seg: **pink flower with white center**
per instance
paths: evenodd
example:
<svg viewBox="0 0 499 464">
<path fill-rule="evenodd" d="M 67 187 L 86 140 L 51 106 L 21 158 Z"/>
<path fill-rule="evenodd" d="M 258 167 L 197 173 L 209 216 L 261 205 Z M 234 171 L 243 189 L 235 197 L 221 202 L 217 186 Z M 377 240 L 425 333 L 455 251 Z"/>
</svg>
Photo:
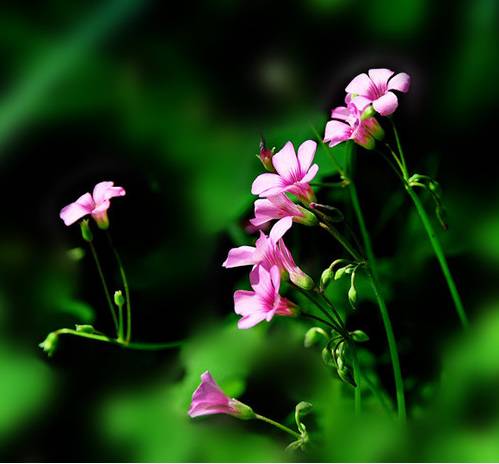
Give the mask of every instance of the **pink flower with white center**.
<svg viewBox="0 0 499 464">
<path fill-rule="evenodd" d="M 404 93 L 408 92 L 410 85 L 410 76 L 406 73 L 401 73 L 395 74 L 392 70 L 380 68 L 382 69 L 369 69 L 368 74 L 363 73 L 355 77 L 347 86 L 345 90 L 348 94 L 357 95 L 367 98 L 372 104 L 374 108 L 380 115 L 385 116 L 391 115 L 398 108 L 398 100 L 396 94 L 391 91 L 396 90 Z"/>
<path fill-rule="evenodd" d="M 295 285 L 308 290 L 314 287 L 314 283 L 311 278 L 302 271 L 296 264 L 290 252 L 284 243 L 282 237 L 292 224 L 292 217 L 286 217 L 274 225 L 268 237 L 260 230 L 260 236 L 256 242 L 255 247 L 247 246 L 243 246 L 231 249 L 228 254 L 227 258 L 221 266 L 229 268 L 252 265 L 254 270 L 256 266 L 260 265 L 268 271 L 276 265 L 282 275 L 286 277 L 289 273 L 289 278 Z"/>
<path fill-rule="evenodd" d="M 309 183 L 316 175 L 319 168 L 317 164 L 312 164 L 317 145 L 314 141 L 308 140 L 301 144 L 298 150 L 297 156 L 293 144 L 289 142 L 278 152 L 272 158 L 272 164 L 275 169 L 276 173 L 265 173 L 258 176 L 252 184 L 252 193 L 261 197 L 267 197 L 286 192 L 289 192 L 306 201 L 313 201 L 314 195 Z"/>
<path fill-rule="evenodd" d="M 108 181 L 98 183 L 95 187 L 92 194 L 86 193 L 80 197 L 74 202 L 63 208 L 60 213 L 60 217 L 66 226 L 71 225 L 86 215 L 91 215 L 96 222 L 99 228 L 106 229 L 109 227 L 109 222 L 107 212 L 110 206 L 110 199 L 114 197 L 124 196 L 126 193 L 123 187 L 114 186 L 114 182 Z"/>
<path fill-rule="evenodd" d="M 332 147 L 346 140 L 353 140 L 358 144 L 367 149 L 373 149 L 375 145 L 375 139 L 380 140 L 384 137 L 384 132 L 382 128 L 374 117 L 369 117 L 366 119 L 362 119 L 362 114 L 369 103 L 364 97 L 358 97 L 351 99 L 347 96 L 347 107 L 338 107 L 332 110 L 331 116 L 333 119 L 326 124 L 324 142 L 329 142 L 329 146 Z"/>
<path fill-rule="evenodd" d="M 259 227 L 273 220 L 278 219 L 277 223 L 289 221 L 285 218 L 291 217 L 292 221 L 308 225 L 313 225 L 317 224 L 317 219 L 315 215 L 306 209 L 296 204 L 288 198 L 287 194 L 278 194 L 280 195 L 270 196 L 268 198 L 256 200 L 254 206 L 255 217 L 249 221 L 256 227 Z"/>
<path fill-rule="evenodd" d="M 255 415 L 251 408 L 235 399 L 228 397 L 217 384 L 209 372 L 205 371 L 201 376 L 201 383 L 192 395 L 192 400 L 190 408 L 188 412 L 189 416 L 193 418 L 195 417 L 214 414 L 226 414 L 234 416 L 241 419 L 253 419 Z"/>
<path fill-rule="evenodd" d="M 284 298 L 279 295 L 280 283 L 280 272 L 277 266 L 273 266 L 269 271 L 262 266 L 257 266 L 250 275 L 250 281 L 253 291 L 237 290 L 234 294 L 235 313 L 243 317 L 237 322 L 240 329 L 247 329 L 252 327 L 265 320 L 270 321 L 275 315 L 286 316 L 297 316 L 297 309 L 295 304 Z"/>
</svg>

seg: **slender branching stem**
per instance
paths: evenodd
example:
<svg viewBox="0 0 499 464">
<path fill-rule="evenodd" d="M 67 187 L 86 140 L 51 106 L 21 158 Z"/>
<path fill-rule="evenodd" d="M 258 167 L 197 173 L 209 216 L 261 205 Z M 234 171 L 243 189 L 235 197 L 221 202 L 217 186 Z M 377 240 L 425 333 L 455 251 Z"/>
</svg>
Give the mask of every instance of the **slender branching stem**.
<svg viewBox="0 0 499 464">
<path fill-rule="evenodd" d="M 89 241 L 88 243 L 95 263 L 97 268 L 98 273 L 102 284 L 106 299 L 108 305 L 110 310 L 115 328 L 117 336 L 119 336 L 120 330 L 114 306 L 113 305 L 109 291 L 103 272 L 95 247 L 92 241 Z"/>
<path fill-rule="evenodd" d="M 361 414 L 362 409 L 361 400 L 362 402 L 361 391 L 361 378 L 360 369 L 357 350 L 355 346 L 352 347 L 353 355 L 353 364 L 354 378 L 356 386 L 354 390 L 354 411 L 357 416 Z"/>
<path fill-rule="evenodd" d="M 261 421 L 268 423 L 281 430 L 291 435 L 296 438 L 301 438 L 300 434 L 285 426 L 271 419 L 266 417 L 259 414 L 255 414 L 255 418 Z"/>
<path fill-rule="evenodd" d="M 117 262 L 125 292 L 127 318 L 125 342 L 129 343 L 131 339 L 132 330 L 131 307 L 130 294 L 128 282 L 124 268 L 120 256 L 115 248 L 109 231 L 106 231 L 106 235 L 110 246 Z"/>
</svg>

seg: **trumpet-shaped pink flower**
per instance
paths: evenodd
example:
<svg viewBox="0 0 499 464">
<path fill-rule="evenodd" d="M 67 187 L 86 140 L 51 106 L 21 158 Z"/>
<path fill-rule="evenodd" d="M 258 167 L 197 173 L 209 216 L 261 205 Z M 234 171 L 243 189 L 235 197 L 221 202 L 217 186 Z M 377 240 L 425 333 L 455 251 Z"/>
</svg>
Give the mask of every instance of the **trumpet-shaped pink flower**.
<svg viewBox="0 0 499 464">
<path fill-rule="evenodd" d="M 101 229 L 108 229 L 109 223 L 107 212 L 110 206 L 110 199 L 114 197 L 124 196 L 126 193 L 124 188 L 116 186 L 110 181 L 99 182 L 95 187 L 92 194 L 86 193 L 80 197 L 74 202 L 63 208 L 60 213 L 60 217 L 64 222 L 67 227 L 87 215 L 91 215 Z"/>
<path fill-rule="evenodd" d="M 276 223 L 271 230 L 268 237 L 260 230 L 260 236 L 256 242 L 255 247 L 247 246 L 243 246 L 231 249 L 228 254 L 227 258 L 222 265 L 227 268 L 239 267 L 241 266 L 252 265 L 254 270 L 256 266 L 260 265 L 268 271 L 274 266 L 277 266 L 281 274 L 285 276 L 288 274 L 291 281 L 302 288 L 308 289 L 313 288 L 314 284 L 311 278 L 302 271 L 296 264 L 290 252 L 284 243 L 282 237 L 292 224 L 292 217 L 286 217 Z"/>
<path fill-rule="evenodd" d="M 250 273 L 250 281 L 253 291 L 237 290 L 234 294 L 235 313 L 243 317 L 237 322 L 240 329 L 248 329 L 265 320 L 270 321 L 275 315 L 286 316 L 294 316 L 297 314 L 296 305 L 285 298 L 279 296 L 280 282 L 280 272 L 278 267 L 274 266 L 268 271 L 262 266 L 258 266 Z"/>
<path fill-rule="evenodd" d="M 285 192 L 291 193 L 307 201 L 312 201 L 314 195 L 309 183 L 314 178 L 317 173 L 319 168 L 317 164 L 312 164 L 317 145 L 314 141 L 308 140 L 301 144 L 298 150 L 297 156 L 293 144 L 289 142 L 277 153 L 272 158 L 272 164 L 275 169 L 276 173 L 265 173 L 258 176 L 252 184 L 252 193 L 263 197 L 267 197 L 279 194 Z"/>
<path fill-rule="evenodd" d="M 329 142 L 329 146 L 332 147 L 342 142 L 350 139 L 367 149 L 373 149 L 375 145 L 375 139 L 380 140 L 384 137 L 384 132 L 382 128 L 374 117 L 369 117 L 366 119 L 362 119 L 362 114 L 365 108 L 369 105 L 369 101 L 361 97 L 357 97 L 351 100 L 347 95 L 347 107 L 338 107 L 332 110 L 331 116 L 333 119 L 326 124 L 324 142 Z"/>
<path fill-rule="evenodd" d="M 228 414 L 241 419 L 250 419 L 255 416 L 251 408 L 238 401 L 227 396 L 217 384 L 209 372 L 205 371 L 201 376 L 201 383 L 193 393 L 191 405 L 188 413 L 190 417 L 195 417 L 214 414 Z"/>
<path fill-rule="evenodd" d="M 348 94 L 359 95 L 369 100 L 377 112 L 383 116 L 391 115 L 398 108 L 398 100 L 396 95 L 391 90 L 396 90 L 405 93 L 409 90 L 410 84 L 410 76 L 406 73 L 399 73 L 395 75 L 393 71 L 381 68 L 383 69 L 369 69 L 368 74 L 363 73 L 355 77 L 347 86 L 345 90 Z"/>
</svg>

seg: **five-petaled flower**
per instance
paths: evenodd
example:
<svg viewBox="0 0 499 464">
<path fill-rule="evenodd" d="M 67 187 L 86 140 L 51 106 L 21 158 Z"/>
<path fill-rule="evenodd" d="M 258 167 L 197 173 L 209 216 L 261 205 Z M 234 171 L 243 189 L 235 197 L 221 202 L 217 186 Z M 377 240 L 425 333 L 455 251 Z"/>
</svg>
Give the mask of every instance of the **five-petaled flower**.
<svg viewBox="0 0 499 464">
<path fill-rule="evenodd" d="M 114 182 L 108 181 L 98 183 L 95 187 L 92 194 L 88 192 L 81 196 L 74 202 L 61 209 L 60 216 L 66 226 L 70 225 L 87 215 L 91 215 L 101 229 L 108 229 L 109 223 L 107 212 L 110 206 L 110 199 L 114 197 L 124 196 L 126 193 L 124 187 L 114 186 Z"/>
<path fill-rule="evenodd" d="M 289 142 L 278 152 L 273 156 L 271 160 L 276 173 L 265 173 L 258 176 L 252 184 L 252 193 L 261 197 L 267 197 L 286 192 L 292 193 L 301 199 L 308 202 L 313 201 L 314 195 L 309 183 L 316 175 L 319 168 L 317 164 L 311 164 L 314 158 L 317 145 L 315 141 L 309 140 L 301 144 L 298 150 L 298 155 L 296 154 L 293 144 Z"/>
<path fill-rule="evenodd" d="M 241 419 L 253 419 L 255 415 L 251 408 L 235 399 L 228 397 L 217 384 L 209 372 L 205 371 L 201 376 L 201 383 L 193 393 L 191 405 L 188 413 L 190 417 L 195 417 L 214 414 L 226 414 L 234 416 Z"/>
<path fill-rule="evenodd" d="M 380 140 L 384 137 L 384 131 L 378 122 L 374 117 L 362 118 L 362 113 L 370 103 L 362 97 L 358 97 L 357 101 L 347 98 L 347 107 L 341 106 L 332 110 L 331 116 L 333 119 L 327 123 L 325 130 L 324 142 L 328 142 L 331 148 L 342 142 L 350 139 L 367 149 L 373 149 L 375 145 L 375 139 Z"/>
<path fill-rule="evenodd" d="M 279 293 L 280 285 L 280 272 L 277 266 L 273 266 L 269 271 L 262 266 L 256 266 L 250 274 L 250 281 L 253 291 L 237 290 L 234 294 L 235 313 L 243 317 L 237 322 L 240 329 L 247 329 L 265 320 L 270 321 L 275 315 L 286 316 L 297 316 L 297 309 L 296 305 L 285 298 L 281 297 Z"/>
<path fill-rule="evenodd" d="M 409 90 L 410 84 L 410 76 L 406 73 L 399 73 L 395 75 L 393 71 L 383 68 L 377 69 L 369 69 L 368 74 L 363 73 L 355 77 L 347 86 L 344 90 L 355 100 L 359 96 L 366 98 L 380 115 L 385 116 L 391 115 L 398 108 L 398 101 L 397 97 L 391 90 L 396 90 L 405 93 Z"/>
</svg>

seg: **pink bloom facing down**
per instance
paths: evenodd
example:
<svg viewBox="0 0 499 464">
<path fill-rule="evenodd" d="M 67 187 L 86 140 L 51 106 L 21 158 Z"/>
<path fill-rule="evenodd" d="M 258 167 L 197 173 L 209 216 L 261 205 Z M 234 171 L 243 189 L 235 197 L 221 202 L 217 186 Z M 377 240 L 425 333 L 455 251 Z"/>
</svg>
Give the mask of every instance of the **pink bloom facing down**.
<svg viewBox="0 0 499 464">
<path fill-rule="evenodd" d="M 249 419 L 254 417 L 254 413 L 249 407 L 234 399 L 229 398 L 221 389 L 217 384 L 209 372 L 205 371 L 201 376 L 201 383 L 193 393 L 191 405 L 188 413 L 190 417 L 195 417 L 214 414 L 228 414 L 243 419 Z"/>
<path fill-rule="evenodd" d="M 263 266 L 257 266 L 250 275 L 251 284 L 253 291 L 238 290 L 234 294 L 235 313 L 242 316 L 238 323 L 239 329 L 247 329 L 265 320 L 270 321 L 274 315 L 288 316 L 292 316 L 296 315 L 296 308 L 294 304 L 279 295 L 280 283 L 280 272 L 277 266 L 273 266 L 268 272 Z"/>
<path fill-rule="evenodd" d="M 107 215 L 107 211 L 110 206 L 110 199 L 114 197 L 124 196 L 126 193 L 123 187 L 114 186 L 114 182 L 108 181 L 98 183 L 95 187 L 92 194 L 86 193 L 80 197 L 74 202 L 63 208 L 60 213 L 60 217 L 66 226 L 71 225 L 86 215 L 91 215 L 97 223 L 100 228 L 106 229 L 109 224 Z"/>
<path fill-rule="evenodd" d="M 302 288 L 310 289 L 314 285 L 312 279 L 301 270 L 296 264 L 289 250 L 284 243 L 282 237 L 292 224 L 292 217 L 286 217 L 277 222 L 271 230 L 268 237 L 260 230 L 260 236 L 256 242 L 255 247 L 247 246 L 243 246 L 231 249 L 228 254 L 227 258 L 222 265 L 227 268 L 239 267 L 248 265 L 255 266 L 260 265 L 268 271 L 276 265 L 282 275 L 288 274 L 291 281 Z"/>
<path fill-rule="evenodd" d="M 289 142 L 277 153 L 272 158 L 272 163 L 276 173 L 265 173 L 258 176 L 253 183 L 252 188 L 252 193 L 263 197 L 267 197 L 286 192 L 291 193 L 307 201 L 311 201 L 314 195 L 309 183 L 314 178 L 317 173 L 319 168 L 317 164 L 312 164 L 317 145 L 314 141 L 309 140 L 301 144 L 298 150 L 298 156 L 296 153 L 293 144 Z"/>
<path fill-rule="evenodd" d="M 410 84 L 410 76 L 406 73 L 400 73 L 396 74 L 392 71 L 388 69 L 369 69 L 368 74 L 363 73 L 355 77 L 347 86 L 344 90 L 349 94 L 358 95 L 367 98 L 372 104 L 375 110 L 383 116 L 387 116 L 393 113 L 398 107 L 398 100 L 396 95 L 391 91 L 394 90 L 405 93 L 409 90 Z"/>
<path fill-rule="evenodd" d="M 364 97 L 357 97 L 353 100 L 347 97 L 347 107 L 338 107 L 332 110 L 331 116 L 333 119 L 326 124 L 324 142 L 328 142 L 330 147 L 332 147 L 346 140 L 353 140 L 358 144 L 367 149 L 373 149 L 375 145 L 375 139 L 381 140 L 384 136 L 384 132 L 382 128 L 374 117 L 369 117 L 363 120 L 362 113 L 369 103 Z"/>
<path fill-rule="evenodd" d="M 261 226 L 275 219 L 279 219 L 280 220 L 284 218 L 303 217 L 303 214 L 299 207 L 294 203 L 283 193 L 263 199 L 259 199 L 255 201 L 255 217 L 249 221 L 255 226 Z"/>
</svg>

